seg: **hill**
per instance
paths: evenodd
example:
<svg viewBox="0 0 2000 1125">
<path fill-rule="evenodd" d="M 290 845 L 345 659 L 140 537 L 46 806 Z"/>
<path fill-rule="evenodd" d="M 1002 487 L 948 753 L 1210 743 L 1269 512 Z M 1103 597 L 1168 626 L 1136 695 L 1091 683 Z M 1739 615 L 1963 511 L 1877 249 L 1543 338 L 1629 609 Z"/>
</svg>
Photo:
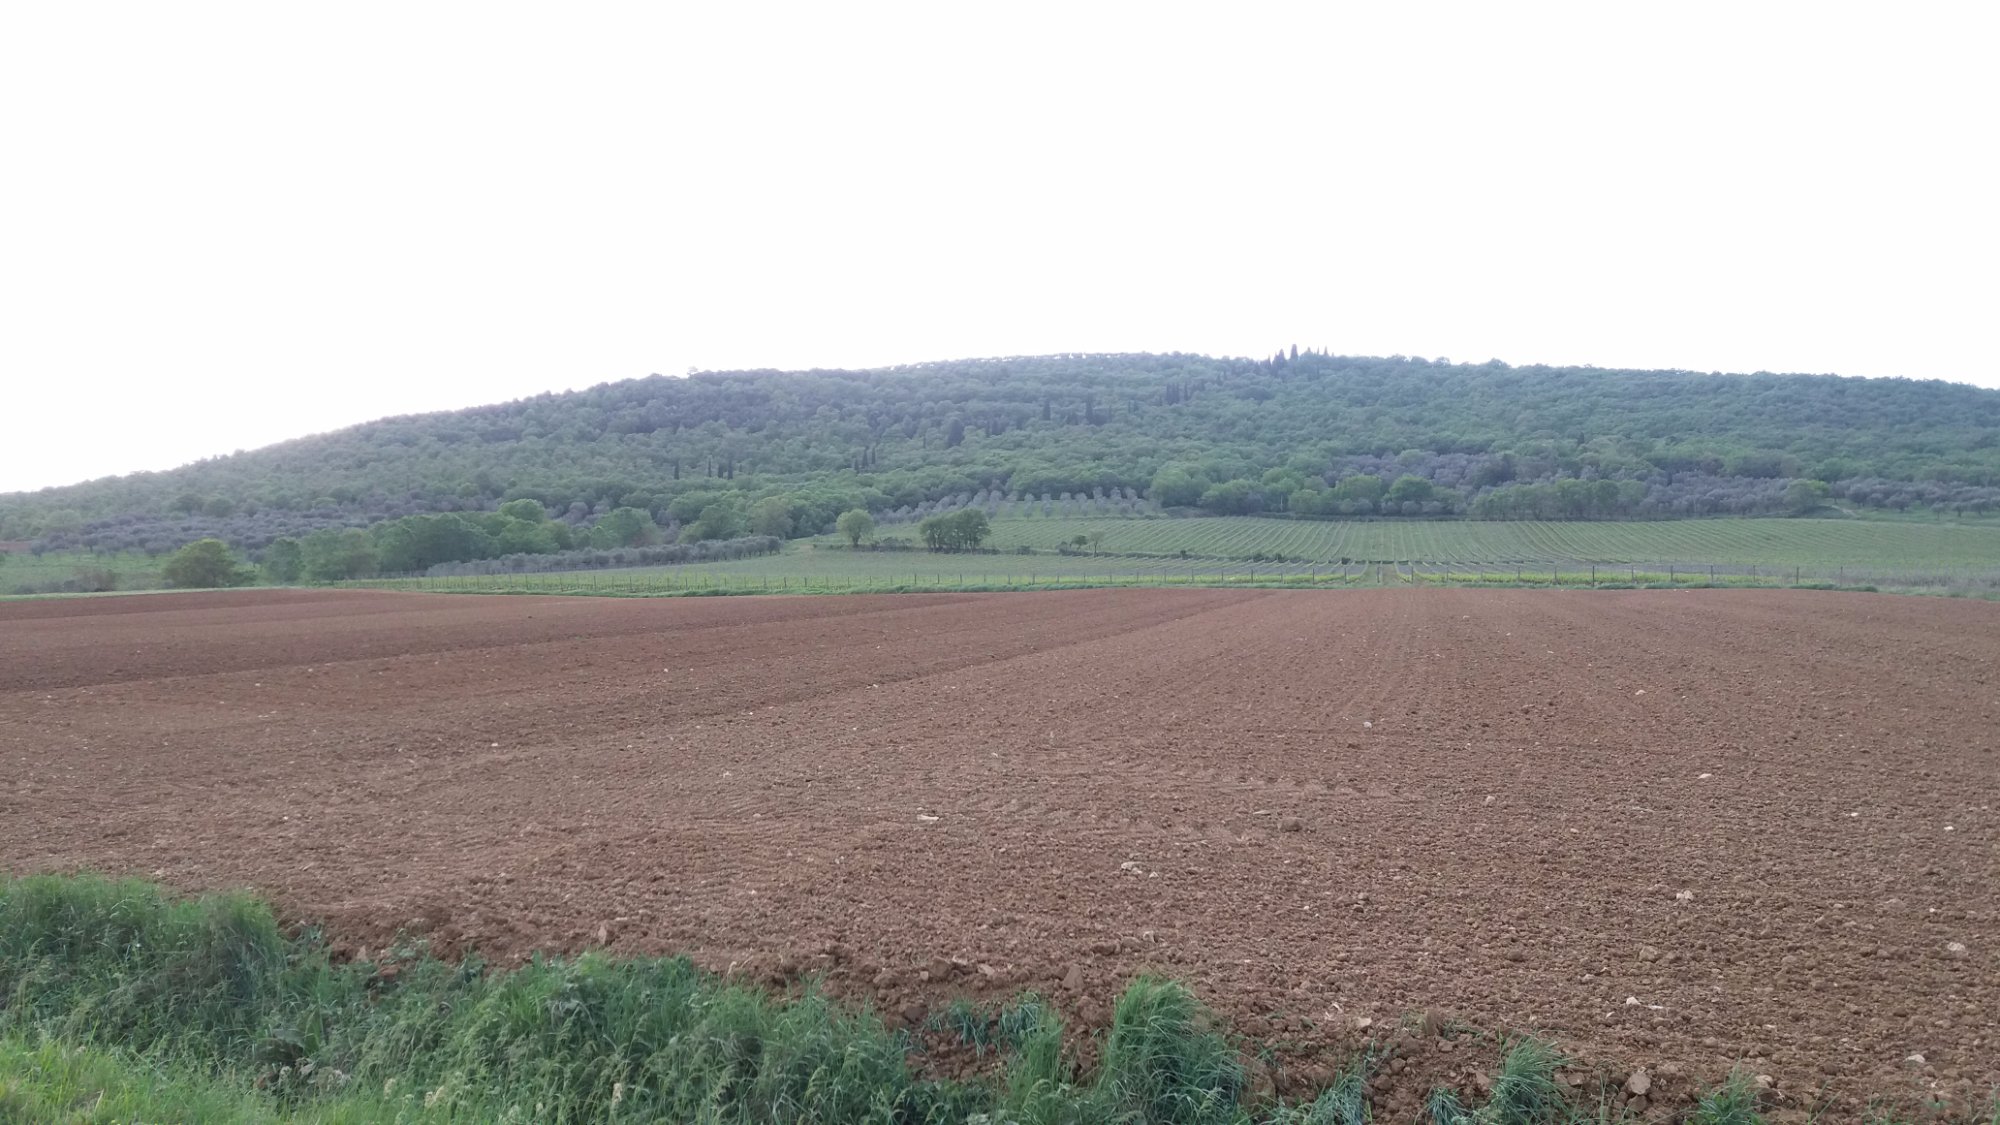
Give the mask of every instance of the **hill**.
<svg viewBox="0 0 2000 1125">
<path fill-rule="evenodd" d="M 719 504 L 735 513 L 704 528 L 739 533 L 757 500 L 780 496 L 788 534 L 826 533 L 839 511 L 857 506 L 894 516 L 985 498 L 1087 498 L 1094 507 L 1199 507 L 1212 513 L 1580 519 L 1795 513 L 1821 506 L 1987 512 L 2000 500 L 2000 392 L 1932 381 L 1534 367 L 1286 352 L 1262 361 L 1179 355 L 1067 355 L 955 361 L 864 371 L 755 371 L 644 378 L 473 409 L 390 419 L 174 469 L 0 497 L 0 540 L 37 539 L 43 547 L 159 551 L 211 534 L 254 552 L 277 538 L 431 512 L 491 511 L 507 499 L 534 498 L 569 526 L 584 527 L 616 508 L 639 509 L 673 531 Z"/>
</svg>

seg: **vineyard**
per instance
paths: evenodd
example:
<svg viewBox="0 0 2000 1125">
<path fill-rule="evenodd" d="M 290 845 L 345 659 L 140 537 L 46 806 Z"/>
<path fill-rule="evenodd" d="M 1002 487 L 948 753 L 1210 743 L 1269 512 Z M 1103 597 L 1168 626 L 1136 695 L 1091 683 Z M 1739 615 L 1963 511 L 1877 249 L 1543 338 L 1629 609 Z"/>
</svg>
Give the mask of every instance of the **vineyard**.
<svg viewBox="0 0 2000 1125">
<path fill-rule="evenodd" d="M 1323 521 L 1246 517 L 1003 517 L 994 520 L 991 548 L 1054 550 L 1081 540 L 1093 554 L 1245 559 L 1257 556 L 1312 562 L 1446 560 L 1471 563 L 1665 563 L 1817 568 L 1842 566 L 1891 570 L 2000 570 L 2000 524 L 1902 523 L 1836 519 L 1722 519 L 1643 522 Z M 884 528 L 884 534 L 906 535 L 901 528 Z M 829 537 L 816 542 L 833 546 L 839 540 Z"/>
<path fill-rule="evenodd" d="M 1815 587 L 2000 597 L 2000 573 L 1934 573 L 1838 567 L 1558 562 L 1400 561 L 1329 563 L 1235 559 L 1141 559 L 1091 555 L 804 550 L 778 556 L 699 565 L 361 580 L 348 585 L 379 589 L 431 592 L 644 596 L 725 594 L 1023 590 L 1092 587 L 1344 588 L 1414 586 L 1631 587 Z"/>
<path fill-rule="evenodd" d="M 1976 525 L 1819 520 L 1719 520 L 1646 523 L 1515 523 L 1436 521 L 1324 522 L 1258 518 L 1057 518 L 998 518 L 987 549 L 965 552 L 937 552 L 898 546 L 857 549 L 825 538 L 794 543 L 783 553 L 701 564 L 528 573 L 387 578 L 364 583 L 375 588 L 439 591 L 654 595 L 724 593 L 1019 589 L 1088 586 L 1291 586 L 1324 587 L 1431 585 L 1586 586 L 1816 586 L 2000 597 L 2000 528 Z"/>
</svg>

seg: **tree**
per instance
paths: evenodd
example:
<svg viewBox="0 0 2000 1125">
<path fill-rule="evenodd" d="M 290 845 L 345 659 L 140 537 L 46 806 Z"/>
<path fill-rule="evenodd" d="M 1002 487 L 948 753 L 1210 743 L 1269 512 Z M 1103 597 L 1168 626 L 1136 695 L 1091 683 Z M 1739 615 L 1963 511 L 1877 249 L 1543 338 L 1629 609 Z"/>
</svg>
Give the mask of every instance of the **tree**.
<svg viewBox="0 0 2000 1125">
<path fill-rule="evenodd" d="M 81 513 L 73 509 L 57 509 L 46 513 L 42 518 L 40 529 L 42 535 L 47 536 L 76 533 L 84 527 L 84 521 Z"/>
<path fill-rule="evenodd" d="M 206 538 L 184 546 L 167 559 L 162 568 L 162 577 L 169 587 L 189 589 L 227 587 L 245 585 L 254 580 L 253 572 L 238 561 L 225 543 L 218 539 Z"/>
<path fill-rule="evenodd" d="M 1398 478 L 1389 488 L 1385 498 L 1394 503 L 1401 504 L 1411 502 L 1421 503 L 1432 499 L 1435 490 L 1432 482 L 1419 476 L 1405 475 Z"/>
<path fill-rule="evenodd" d="M 1290 494 L 1286 501 L 1287 510 L 1300 515 L 1322 515 L 1332 512 L 1333 494 L 1330 490 L 1320 489 L 1302 488 Z"/>
<path fill-rule="evenodd" d="M 500 505 L 498 512 L 502 516 L 531 523 L 540 523 L 548 520 L 548 512 L 540 501 L 532 498 L 519 498 Z"/>
<path fill-rule="evenodd" d="M 734 497 L 727 497 L 709 504 L 702 510 L 699 518 L 684 528 L 682 535 L 682 541 L 695 542 L 736 538 L 742 533 L 744 520 L 743 514 Z"/>
<path fill-rule="evenodd" d="M 488 526 L 493 538 L 493 552 L 498 555 L 515 554 L 541 554 L 567 549 L 574 544 L 568 525 L 544 518 L 532 521 L 501 514 L 492 518 Z"/>
<path fill-rule="evenodd" d="M 1168 466 L 1155 473 L 1149 484 L 1148 497 L 1160 507 L 1182 507 L 1193 506 L 1199 502 L 1207 485 L 1206 478 L 1197 476 L 1180 467 Z"/>
<path fill-rule="evenodd" d="M 324 529 L 306 536 L 301 542 L 303 577 L 311 581 L 337 581 L 374 575 L 378 568 L 374 541 L 367 531 L 355 528 L 341 529 Z"/>
<path fill-rule="evenodd" d="M 1791 482 L 1786 491 L 1786 505 L 1793 515 L 1804 515 L 1823 505 L 1829 496 L 1830 490 L 1828 484 L 1817 480 L 1799 479 Z"/>
<path fill-rule="evenodd" d="M 1250 514 L 1263 509 L 1263 494 L 1248 480 L 1236 479 L 1212 486 L 1201 495 L 1200 508 L 1221 515 L 1239 515 Z"/>
<path fill-rule="evenodd" d="M 723 495 L 710 491 L 692 491 L 677 496 L 667 504 L 667 515 L 669 519 L 685 524 L 692 524 L 699 520 L 707 508 L 723 500 Z"/>
<path fill-rule="evenodd" d="M 977 547 L 991 534 L 991 526 L 989 518 L 983 510 L 975 508 L 966 508 L 949 517 L 956 523 L 961 549 L 972 549 Z"/>
<path fill-rule="evenodd" d="M 303 574 L 303 556 L 300 541 L 290 537 L 281 537 L 271 542 L 264 550 L 262 562 L 267 576 L 273 584 L 290 584 L 298 581 Z"/>
<path fill-rule="evenodd" d="M 1375 475 L 1361 474 L 1348 477 L 1338 482 L 1332 491 L 1336 503 L 1353 506 L 1353 510 L 1364 512 L 1372 511 L 1376 502 L 1382 499 L 1385 489 L 1382 480 Z"/>
<path fill-rule="evenodd" d="M 1288 497 L 1292 493 L 1307 487 L 1308 482 L 1304 474 L 1294 469 L 1281 467 L 1268 470 L 1263 474 L 1259 483 L 1261 492 L 1268 497 Z"/>
<path fill-rule="evenodd" d="M 752 533 L 781 539 L 790 537 L 793 527 L 790 501 L 784 496 L 771 496 L 759 501 L 752 509 L 749 523 Z"/>
<path fill-rule="evenodd" d="M 377 560 L 381 568 L 393 573 L 422 571 L 440 563 L 490 557 L 498 552 L 493 535 L 478 522 L 457 513 L 444 513 L 433 515 L 412 515 L 374 527 Z"/>
<path fill-rule="evenodd" d="M 862 540 L 871 536 L 876 528 L 872 517 L 866 510 L 855 508 L 844 512 L 837 518 L 836 525 L 838 532 L 849 540 L 851 547 L 858 547 Z"/>
<path fill-rule="evenodd" d="M 919 524 L 919 533 L 931 550 L 968 550 L 976 548 L 990 533 L 990 522 L 984 511 L 976 508 L 967 508 L 950 514 L 930 517 Z"/>
<path fill-rule="evenodd" d="M 649 545 L 659 541 L 659 530 L 650 513 L 639 508 L 621 507 L 612 510 L 601 518 L 593 528 L 591 536 L 592 546 L 611 548 Z M 729 535 L 713 535 L 706 538 L 727 538 Z"/>
</svg>

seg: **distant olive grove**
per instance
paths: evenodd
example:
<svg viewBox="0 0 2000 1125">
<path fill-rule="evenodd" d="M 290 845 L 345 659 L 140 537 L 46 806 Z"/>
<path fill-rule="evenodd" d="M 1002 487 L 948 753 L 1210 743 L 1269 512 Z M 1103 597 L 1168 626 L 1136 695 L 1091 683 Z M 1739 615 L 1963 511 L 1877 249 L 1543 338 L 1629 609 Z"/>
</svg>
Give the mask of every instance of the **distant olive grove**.
<svg viewBox="0 0 2000 1125">
<path fill-rule="evenodd" d="M 391 419 L 175 469 L 0 497 L 0 540 L 32 540 L 38 549 L 165 554 L 208 537 L 285 569 L 295 550 L 300 574 L 375 569 L 408 573 L 449 562 L 831 533 L 842 513 L 860 510 L 879 526 L 910 524 L 969 507 L 995 513 L 1187 511 L 1322 518 L 1635 519 L 1794 514 L 1836 507 L 1981 515 L 2000 505 L 2000 392 L 1937 382 L 1454 364 L 1439 359 L 1342 357 L 1291 349 L 1258 361 L 1182 355 L 1067 355 L 959 361 L 868 371 L 754 372 L 647 378 L 456 412 Z"/>
</svg>

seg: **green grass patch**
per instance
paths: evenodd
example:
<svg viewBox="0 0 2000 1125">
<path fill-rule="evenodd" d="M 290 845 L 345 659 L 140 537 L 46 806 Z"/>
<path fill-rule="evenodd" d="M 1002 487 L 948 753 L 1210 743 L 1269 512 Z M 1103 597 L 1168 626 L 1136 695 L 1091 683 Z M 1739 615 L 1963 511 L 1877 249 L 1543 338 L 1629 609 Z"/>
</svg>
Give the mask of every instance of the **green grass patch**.
<svg viewBox="0 0 2000 1125">
<path fill-rule="evenodd" d="M 60 1122 L 99 1125 L 139 1121 L 203 1122 L 218 1125 L 247 1125 L 275 1120 L 273 1104 L 253 1090 L 203 1076 L 191 1068 L 163 1067 L 112 1049 L 82 1046 L 49 1038 L 9 1035 L 0 1037 L 0 1122 Z"/>
<path fill-rule="evenodd" d="M 924 1034 L 954 1039 L 995 1062 L 975 1078 L 940 1079 L 923 1071 L 923 1037 L 891 1029 L 866 1009 L 837 1004 L 807 985 L 780 996 L 711 976 L 681 958 L 546 957 L 507 971 L 435 959 L 413 945 L 364 961 L 337 963 L 312 931 L 288 933 L 258 899 L 235 894 L 180 898 L 147 883 L 86 876 L 37 876 L 0 882 L 0 1120 L 109 1123 L 147 1121 L 362 1123 L 507 1122 L 879 1122 L 885 1125 L 974 1122 L 990 1125 L 1356 1125 L 1369 1119 L 1367 1057 L 1357 1059 L 1326 1089 L 1293 1104 L 1252 1097 L 1246 1048 L 1180 984 L 1136 979 L 1118 999 L 1110 1029 L 1087 1050 L 1046 1002 L 1029 993 L 996 1010 L 959 1002 L 943 1008 Z M 1568 1105 L 1554 1075 L 1563 1058 L 1549 1045 L 1526 1039 L 1508 1047 L 1487 1102 L 1472 1109 L 1457 1091 L 1436 1091 L 1427 1118 L 1436 1125 L 1537 1125 L 1587 1120 L 1589 1111 Z M 1694 1118 L 1711 1125 L 1758 1121 L 1750 1089 L 1738 1082 L 1715 1091 Z"/>
<path fill-rule="evenodd" d="M 1474 1116 L 1475 1125 L 1560 1125 L 1568 1118 L 1570 1107 L 1555 1072 L 1569 1061 L 1546 1042 L 1525 1038 L 1510 1045 L 1494 1080 L 1490 1100 Z"/>
<path fill-rule="evenodd" d="M 0 595 L 34 595 L 56 593 L 93 593 L 120 590 L 162 589 L 161 560 L 139 552 L 104 553 L 100 554 L 81 551 L 61 551 L 36 555 L 29 553 L 0 555 Z"/>
<path fill-rule="evenodd" d="M 1725 1082 L 1704 1094 L 1689 1120 L 1689 1125 L 1757 1125 L 1763 1120 L 1758 1111 L 1756 1091 L 1750 1076 L 1740 1070 L 1732 1073 Z"/>
</svg>

